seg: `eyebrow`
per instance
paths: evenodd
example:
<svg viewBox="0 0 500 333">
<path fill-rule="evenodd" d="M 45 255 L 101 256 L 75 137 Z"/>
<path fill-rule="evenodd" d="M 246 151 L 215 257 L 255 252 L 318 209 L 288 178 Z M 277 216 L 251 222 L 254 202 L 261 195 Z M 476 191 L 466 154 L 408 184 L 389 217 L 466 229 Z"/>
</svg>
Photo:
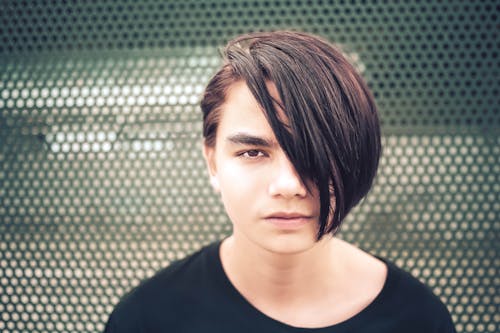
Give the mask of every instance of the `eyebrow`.
<svg viewBox="0 0 500 333">
<path fill-rule="evenodd" d="M 245 133 L 238 133 L 229 136 L 225 139 L 231 143 L 241 145 L 258 146 L 270 148 L 276 146 L 277 144 L 275 141 L 257 136 L 252 135 Z"/>
</svg>

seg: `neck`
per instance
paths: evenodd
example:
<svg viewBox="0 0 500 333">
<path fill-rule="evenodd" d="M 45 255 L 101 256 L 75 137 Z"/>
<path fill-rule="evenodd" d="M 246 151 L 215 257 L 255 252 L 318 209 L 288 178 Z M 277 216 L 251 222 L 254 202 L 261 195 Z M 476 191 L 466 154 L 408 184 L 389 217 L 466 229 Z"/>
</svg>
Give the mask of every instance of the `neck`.
<svg viewBox="0 0 500 333">
<path fill-rule="evenodd" d="M 292 253 L 279 253 L 267 250 L 234 234 L 221 245 L 220 254 L 223 266 L 229 280 L 245 299 L 256 308 L 270 317 L 288 324 L 299 327 L 316 328 L 332 325 L 350 318 L 370 304 L 380 292 L 386 280 L 387 268 L 385 264 L 351 245 L 336 238 L 326 238 L 314 244 L 306 250 Z"/>
<path fill-rule="evenodd" d="M 321 296 L 325 289 L 331 286 L 332 279 L 335 275 L 334 259 L 332 255 L 332 237 L 326 237 L 309 248 L 303 251 L 291 253 L 278 253 L 268 250 L 235 235 L 225 240 L 221 247 L 221 257 L 226 274 L 235 287 L 251 302 L 266 302 L 275 306 L 288 305 L 305 301 L 304 297 L 312 298 Z"/>
</svg>

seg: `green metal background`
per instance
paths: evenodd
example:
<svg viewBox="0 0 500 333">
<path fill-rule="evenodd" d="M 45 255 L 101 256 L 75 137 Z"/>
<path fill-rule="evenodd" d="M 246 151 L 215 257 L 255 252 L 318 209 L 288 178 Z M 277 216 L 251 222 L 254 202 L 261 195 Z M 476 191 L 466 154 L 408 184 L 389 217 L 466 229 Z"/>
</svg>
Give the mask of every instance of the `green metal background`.
<svg viewBox="0 0 500 333">
<path fill-rule="evenodd" d="M 206 1 L 2 1 L 0 8 L 0 332 L 101 332 L 106 318 L 121 295 L 158 269 L 231 232 L 221 204 L 209 187 L 200 151 L 201 120 L 198 100 L 205 84 L 219 63 L 217 47 L 229 38 L 242 32 L 287 28 L 317 33 L 341 45 L 374 90 L 382 117 L 384 153 L 376 185 L 363 204 L 349 216 L 339 236 L 374 253 L 390 258 L 433 288 L 450 309 L 459 332 L 500 332 L 499 223 L 500 164 L 499 59 L 500 6 L 498 1 L 309 1 L 298 0 Z"/>
</svg>

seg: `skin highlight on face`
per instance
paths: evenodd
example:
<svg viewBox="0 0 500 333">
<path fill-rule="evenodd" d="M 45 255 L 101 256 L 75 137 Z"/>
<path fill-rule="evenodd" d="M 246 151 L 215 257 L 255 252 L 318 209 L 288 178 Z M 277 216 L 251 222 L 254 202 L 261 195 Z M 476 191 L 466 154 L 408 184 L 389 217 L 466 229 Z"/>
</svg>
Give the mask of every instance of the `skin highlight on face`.
<svg viewBox="0 0 500 333">
<path fill-rule="evenodd" d="M 220 108 L 219 120 L 215 145 L 204 149 L 211 177 L 218 185 L 222 201 L 233 224 L 233 233 L 235 240 L 242 241 L 268 251 L 280 253 L 293 253 L 307 250 L 315 245 L 319 215 L 319 200 L 316 187 L 311 184 L 304 184 L 278 142 L 261 108 L 243 81 L 238 81 L 229 87 L 225 101 Z M 280 101 L 274 85 L 270 82 L 269 89 L 274 100 Z"/>
</svg>

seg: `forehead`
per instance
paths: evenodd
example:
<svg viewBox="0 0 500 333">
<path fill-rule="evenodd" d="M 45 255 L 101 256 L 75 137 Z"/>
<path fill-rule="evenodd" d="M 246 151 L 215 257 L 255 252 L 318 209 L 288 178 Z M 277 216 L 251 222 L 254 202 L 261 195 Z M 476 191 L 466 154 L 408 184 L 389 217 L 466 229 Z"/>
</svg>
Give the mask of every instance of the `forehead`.
<svg viewBox="0 0 500 333">
<path fill-rule="evenodd" d="M 254 134 L 269 135 L 272 131 L 263 110 L 244 81 L 238 81 L 230 86 L 227 91 L 224 103 L 220 106 L 220 113 L 218 131 L 218 136 L 225 136 L 229 133 L 240 132 L 250 132 Z"/>
<path fill-rule="evenodd" d="M 222 136 L 224 133 L 240 131 L 250 131 L 254 134 L 258 134 L 275 137 L 262 107 L 255 98 L 247 85 L 244 81 L 238 81 L 230 85 L 226 93 L 225 99 L 220 108 L 218 131 Z M 281 105 L 281 101 L 276 86 L 271 82 L 267 82 L 267 87 L 273 101 L 276 110 L 280 119 L 285 119 L 284 113 Z"/>
</svg>

